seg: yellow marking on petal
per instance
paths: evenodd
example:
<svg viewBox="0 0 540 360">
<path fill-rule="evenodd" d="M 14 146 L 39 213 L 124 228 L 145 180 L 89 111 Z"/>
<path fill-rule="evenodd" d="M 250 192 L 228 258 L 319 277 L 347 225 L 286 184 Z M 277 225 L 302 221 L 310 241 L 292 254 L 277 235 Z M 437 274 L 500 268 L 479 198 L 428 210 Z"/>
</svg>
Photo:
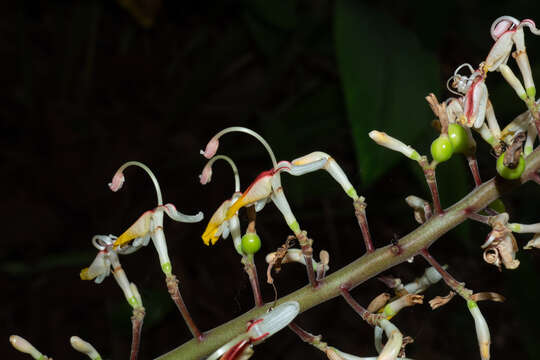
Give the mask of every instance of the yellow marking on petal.
<svg viewBox="0 0 540 360">
<path fill-rule="evenodd" d="M 147 211 L 132 225 L 122 234 L 117 238 L 113 245 L 115 249 L 120 246 L 136 238 L 141 237 L 145 235 L 150 231 L 150 227 L 151 219 L 153 215 L 154 211 Z"/>
<path fill-rule="evenodd" d="M 88 272 L 89 268 L 88 267 L 81 270 L 80 275 L 81 280 L 91 280 L 94 278 L 90 276 L 89 277 Z"/>
<path fill-rule="evenodd" d="M 224 222 L 228 220 L 226 217 L 226 213 L 229 208 L 231 200 L 225 200 L 219 207 L 212 216 L 202 236 L 203 241 L 207 247 L 210 243 L 215 244 L 219 238 L 216 234 L 220 227 Z"/>
</svg>

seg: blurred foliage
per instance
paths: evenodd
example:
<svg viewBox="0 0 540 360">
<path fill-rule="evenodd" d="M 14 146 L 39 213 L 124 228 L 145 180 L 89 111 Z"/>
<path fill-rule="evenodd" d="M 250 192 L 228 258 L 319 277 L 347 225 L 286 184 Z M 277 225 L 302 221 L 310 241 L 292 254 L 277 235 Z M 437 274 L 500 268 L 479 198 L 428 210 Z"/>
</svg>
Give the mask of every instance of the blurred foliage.
<svg viewBox="0 0 540 360">
<path fill-rule="evenodd" d="M 335 26 L 336 50 L 346 103 L 357 155 L 358 165 L 361 170 L 362 178 L 367 184 L 371 184 L 392 167 L 401 155 L 373 144 L 367 135 L 372 130 L 384 131 L 408 144 L 414 144 L 417 137 L 422 134 L 431 115 L 429 107 L 419 100 L 429 92 L 437 93 L 440 85 L 438 62 L 434 54 L 423 47 L 413 33 L 397 24 L 390 16 L 373 11 L 370 7 L 353 0 L 338 0 L 336 4 Z"/>
</svg>

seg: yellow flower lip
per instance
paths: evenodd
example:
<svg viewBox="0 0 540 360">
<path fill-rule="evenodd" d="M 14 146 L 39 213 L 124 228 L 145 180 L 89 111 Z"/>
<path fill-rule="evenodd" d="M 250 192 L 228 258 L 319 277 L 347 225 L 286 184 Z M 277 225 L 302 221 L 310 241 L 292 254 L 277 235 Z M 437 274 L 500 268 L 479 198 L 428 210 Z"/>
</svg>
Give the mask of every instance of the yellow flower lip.
<svg viewBox="0 0 540 360">
<path fill-rule="evenodd" d="M 150 230 L 151 219 L 154 214 L 155 210 L 149 210 L 144 213 L 137 219 L 135 223 L 129 227 L 126 231 L 119 236 L 113 244 L 113 248 L 116 249 L 120 246 L 125 244 L 139 237 L 146 235 Z"/>
<path fill-rule="evenodd" d="M 231 217 L 227 218 L 226 215 L 231 205 L 231 200 L 229 199 L 223 202 L 218 208 L 212 216 L 202 236 L 203 241 L 205 245 L 210 246 L 210 242 L 213 246 L 219 238 L 220 234 L 216 235 L 221 225 Z"/>
</svg>

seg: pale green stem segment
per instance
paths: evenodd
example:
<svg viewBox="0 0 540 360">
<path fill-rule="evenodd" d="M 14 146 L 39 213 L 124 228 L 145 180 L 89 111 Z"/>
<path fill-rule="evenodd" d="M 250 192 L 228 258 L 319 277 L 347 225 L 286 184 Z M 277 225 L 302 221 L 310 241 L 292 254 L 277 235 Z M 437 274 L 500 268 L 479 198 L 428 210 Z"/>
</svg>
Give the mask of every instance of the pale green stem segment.
<svg viewBox="0 0 540 360">
<path fill-rule="evenodd" d="M 153 182 L 156 191 L 157 199 L 158 206 L 163 205 L 162 195 L 160 187 L 158 182 L 157 179 L 152 171 L 144 164 L 140 162 L 136 161 L 130 161 L 125 163 L 118 169 L 116 173 L 123 173 L 123 172 L 127 167 L 132 166 L 136 166 L 142 168 L 150 177 Z"/>
<path fill-rule="evenodd" d="M 320 283 L 316 291 L 309 285 L 297 290 L 292 293 L 277 300 L 276 305 L 288 301 L 298 301 L 300 308 L 300 313 L 340 295 L 341 284 L 348 284 L 353 288 L 417 254 L 423 249 L 431 245 L 446 233 L 466 220 L 468 211 L 478 211 L 486 207 L 497 198 L 529 180 L 532 174 L 540 169 L 540 151 L 537 149 L 529 156 L 525 170 L 520 181 L 506 181 L 500 177 L 489 180 L 477 187 L 461 200 L 449 208 L 442 214 L 433 218 L 399 240 L 399 244 L 402 251 L 397 256 L 391 251 L 391 245 L 379 248 L 373 252 L 365 254 L 348 265 L 326 277 L 324 282 Z M 205 357 L 236 336 L 245 331 L 245 324 L 250 320 L 261 317 L 274 303 L 270 303 L 252 310 L 230 321 L 207 332 L 203 342 L 192 340 L 185 343 L 179 347 L 159 357 L 160 360 L 195 360 Z"/>
<path fill-rule="evenodd" d="M 256 138 L 265 148 L 270 156 L 274 169 L 277 164 L 276 158 L 270 146 L 266 140 L 260 135 L 256 132 L 248 128 L 236 126 L 232 127 L 229 127 L 222 130 L 215 135 L 212 139 L 218 139 L 222 136 L 227 133 L 236 132 L 241 132 L 246 133 Z"/>
<path fill-rule="evenodd" d="M 235 192 L 240 192 L 240 181 L 238 169 L 234 162 L 230 157 L 223 155 L 216 155 L 209 160 L 205 166 L 205 167 L 209 167 L 211 168 L 214 162 L 220 159 L 225 161 L 231 166 L 233 173 L 235 181 Z"/>
</svg>

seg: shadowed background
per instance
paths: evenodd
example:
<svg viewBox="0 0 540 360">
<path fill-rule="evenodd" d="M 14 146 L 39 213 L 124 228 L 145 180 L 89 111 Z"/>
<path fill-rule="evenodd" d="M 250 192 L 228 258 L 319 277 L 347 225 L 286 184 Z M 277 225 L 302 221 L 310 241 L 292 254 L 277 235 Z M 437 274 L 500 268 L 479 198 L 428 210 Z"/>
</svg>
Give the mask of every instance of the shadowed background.
<svg viewBox="0 0 540 360">
<path fill-rule="evenodd" d="M 411 193 L 428 199 L 428 189 L 416 164 L 377 146 L 366 135 L 372 129 L 386 131 L 426 154 L 437 133 L 430 125 L 433 116 L 423 97 L 433 91 L 441 100 L 450 95 L 443 84 L 462 62 L 481 63 L 492 45 L 489 28 L 494 19 L 504 14 L 540 21 L 539 5 L 529 1 L 515 1 L 512 9 L 485 1 L 437 2 L 420 1 L 413 5 L 385 1 L 374 4 L 346 0 L 234 1 L 182 2 L 150 0 L 104 1 L 14 1 L 4 5 L 0 17 L 1 131 L 3 240 L 0 249 L 1 328 L 0 351 L 8 359 L 26 358 L 9 347 L 7 339 L 12 332 L 28 338 L 44 353 L 57 358 L 78 358 L 69 345 L 69 336 L 77 335 L 93 343 L 105 359 L 128 358 L 130 342 L 130 309 L 112 278 L 107 278 L 101 285 L 79 280 L 79 271 L 90 264 L 96 253 L 90 243 L 93 234 L 121 234 L 143 212 L 155 206 L 155 194 L 150 180 L 140 169 L 128 168 L 124 188 L 116 194 L 106 188 L 114 172 L 124 161 L 139 160 L 156 172 L 166 201 L 188 215 L 203 210 L 206 219 L 201 224 L 164 223 L 174 273 L 179 276 L 181 292 L 200 329 L 210 329 L 252 308 L 250 287 L 230 239 L 220 240 L 214 247 L 205 247 L 200 237 L 213 211 L 234 192 L 232 173 L 225 163 L 215 163 L 212 183 L 201 187 L 197 178 L 206 161 L 198 152 L 217 131 L 231 125 L 249 126 L 269 141 L 279 160 L 289 160 L 319 149 L 334 156 L 368 203 L 367 214 L 376 247 L 411 232 L 417 226 L 403 198 Z M 482 261 L 481 246 L 489 229 L 484 225 L 464 224 L 446 235 L 432 247 L 432 254 L 458 278 L 476 291 L 496 291 L 507 297 L 506 304 L 484 303 L 480 305 L 491 328 L 493 357 L 539 358 L 539 316 L 533 307 L 540 302 L 537 271 L 540 266 L 537 252 L 519 252 L 520 268 L 501 272 Z M 320 172 L 297 178 L 283 175 L 284 188 L 297 219 L 315 241 L 314 251 L 329 250 L 331 271 L 347 264 L 365 252 L 351 202 L 327 173 Z M 478 359 L 473 322 L 462 300 L 457 299 L 435 312 L 425 305 L 405 310 L 394 319 L 401 332 L 416 339 L 406 353 L 416 359 Z M 140 359 L 151 359 L 187 341 L 191 336 L 167 293 L 153 245 L 120 260 L 130 279 L 139 286 L 147 312 L 142 337 Z M 363 356 L 374 355 L 372 330 L 340 299 L 334 299 L 301 315 L 296 322 L 341 350 Z M 238 164 L 243 188 L 271 164 L 261 145 L 246 135 L 234 134 L 223 137 L 218 153 L 230 155 Z M 273 301 L 273 289 L 264 282 L 264 255 L 282 244 L 290 232 L 276 208 L 271 203 L 258 215 L 257 228 L 264 245 L 256 258 L 264 300 Z M 443 207 L 449 206 L 472 189 L 473 182 L 463 157 L 455 156 L 437 169 Z M 255 349 L 255 359 L 324 358 L 323 354 L 300 341 L 291 331 L 285 330 Z M 498 74 L 490 74 L 487 83 L 498 119 L 503 125 L 526 109 Z M 504 199 L 512 221 L 527 223 L 540 221 L 536 203 L 539 191 L 530 183 Z M 307 283 L 303 267 L 287 264 L 275 279 L 280 297 Z M 387 272 L 407 282 L 421 275 L 426 264 L 420 258 Z M 364 305 L 386 288 L 374 278 L 351 293 Z M 524 31 L 535 78 L 540 79 L 540 39 Z M 478 156 L 483 179 L 493 177 L 495 160 L 482 143 Z M 449 291 L 440 283 L 427 291 L 426 300 Z M 519 236 L 520 248 L 530 236 Z"/>
</svg>

